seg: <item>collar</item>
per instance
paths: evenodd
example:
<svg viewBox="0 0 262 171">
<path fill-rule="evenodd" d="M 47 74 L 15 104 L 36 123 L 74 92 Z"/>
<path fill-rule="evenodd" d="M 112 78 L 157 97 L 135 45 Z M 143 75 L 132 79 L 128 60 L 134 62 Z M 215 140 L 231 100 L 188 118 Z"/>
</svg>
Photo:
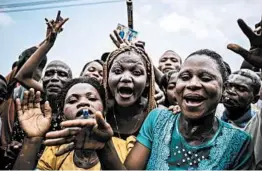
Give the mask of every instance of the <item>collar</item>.
<svg viewBox="0 0 262 171">
<path fill-rule="evenodd" d="M 235 120 L 230 120 L 228 117 L 228 111 L 225 109 L 222 115 L 221 120 L 225 121 L 226 122 L 230 123 L 240 128 L 244 128 L 249 121 L 254 115 L 255 117 L 256 112 L 253 109 L 251 105 L 249 109 L 244 115 L 243 115 L 239 118 Z"/>
</svg>

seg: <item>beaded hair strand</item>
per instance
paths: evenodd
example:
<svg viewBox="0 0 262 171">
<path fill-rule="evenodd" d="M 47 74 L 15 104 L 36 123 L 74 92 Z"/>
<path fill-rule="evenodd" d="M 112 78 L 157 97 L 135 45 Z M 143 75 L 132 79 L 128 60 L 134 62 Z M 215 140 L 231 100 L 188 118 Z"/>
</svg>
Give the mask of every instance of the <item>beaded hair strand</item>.
<svg viewBox="0 0 262 171">
<path fill-rule="evenodd" d="M 155 92 L 155 79 L 153 66 L 151 60 L 144 50 L 141 48 L 136 47 L 136 46 L 131 45 L 129 46 L 125 46 L 121 47 L 110 53 L 103 67 L 103 78 L 104 76 L 103 83 L 105 88 L 106 106 L 106 111 L 108 111 L 109 92 L 108 79 L 109 71 L 113 62 L 116 57 L 123 53 L 128 52 L 134 52 L 139 55 L 145 60 L 146 64 L 146 68 L 148 77 L 149 85 L 149 89 L 147 94 L 148 104 L 147 109 L 147 113 L 148 113 L 157 106 L 154 98 Z"/>
</svg>

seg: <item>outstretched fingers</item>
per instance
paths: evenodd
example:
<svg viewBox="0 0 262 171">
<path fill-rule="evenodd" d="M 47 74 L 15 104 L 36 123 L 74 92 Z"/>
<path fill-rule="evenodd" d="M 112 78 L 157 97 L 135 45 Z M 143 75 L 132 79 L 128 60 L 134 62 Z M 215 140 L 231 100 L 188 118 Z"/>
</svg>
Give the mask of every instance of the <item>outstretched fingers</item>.
<svg viewBox="0 0 262 171">
<path fill-rule="evenodd" d="M 245 20 L 239 19 L 237 21 L 239 26 L 244 34 L 250 39 L 248 40 L 251 40 L 255 38 L 256 36 L 256 35 L 253 31 L 244 21 Z"/>
</svg>

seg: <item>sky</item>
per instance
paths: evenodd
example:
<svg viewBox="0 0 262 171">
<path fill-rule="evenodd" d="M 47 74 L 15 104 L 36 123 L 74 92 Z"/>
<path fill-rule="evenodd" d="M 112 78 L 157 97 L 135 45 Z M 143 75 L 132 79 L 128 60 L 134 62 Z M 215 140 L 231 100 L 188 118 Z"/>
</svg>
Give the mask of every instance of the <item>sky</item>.
<svg viewBox="0 0 262 171">
<path fill-rule="evenodd" d="M 261 19 L 262 11 L 261 0 L 165 0 L 133 0 L 134 6 L 134 29 L 139 32 L 138 39 L 146 42 L 146 50 L 156 65 L 160 56 L 167 50 L 174 50 L 184 59 L 191 53 L 197 50 L 207 48 L 218 52 L 231 67 L 233 71 L 238 70 L 243 60 L 240 56 L 232 52 L 226 48 L 228 43 L 236 43 L 248 49 L 250 45 L 248 40 L 237 25 L 237 19 L 242 18 L 252 28 Z M 85 63 L 94 59 L 100 58 L 104 52 L 111 51 L 115 48 L 109 36 L 118 23 L 127 25 L 127 10 L 125 0 L 121 2 L 115 3 L 55 9 L 49 9 L 33 11 L 8 13 L 0 13 L 0 74 L 5 75 L 9 72 L 14 61 L 17 60 L 20 53 L 27 48 L 37 45 L 45 38 L 46 27 L 44 18 L 55 19 L 58 10 L 62 11 L 61 15 L 64 17 L 69 17 L 69 21 L 64 25 L 64 31 L 58 35 L 55 44 L 48 54 L 48 62 L 55 60 L 62 60 L 68 64 L 71 68 L 75 77 L 79 75 Z M 1 0 L 0 5 L 5 3 L 18 2 L 18 0 Z M 101 0 L 84 0 L 81 2 L 97 2 Z"/>
</svg>

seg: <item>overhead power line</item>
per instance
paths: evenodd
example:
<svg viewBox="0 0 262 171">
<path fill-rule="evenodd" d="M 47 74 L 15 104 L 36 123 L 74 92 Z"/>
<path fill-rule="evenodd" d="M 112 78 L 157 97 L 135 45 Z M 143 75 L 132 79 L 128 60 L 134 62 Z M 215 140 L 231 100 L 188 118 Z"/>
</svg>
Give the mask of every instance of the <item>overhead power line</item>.
<svg viewBox="0 0 262 171">
<path fill-rule="evenodd" d="M 0 13 L 5 13 L 20 12 L 31 11 L 40 10 L 49 9 L 62 8 L 71 7 L 84 6 L 88 6 L 104 4 L 109 4 L 122 2 L 125 0 L 108 0 L 108 1 L 92 2 L 81 3 L 75 4 L 59 5 L 55 6 L 41 7 L 32 8 L 18 9 L 14 9 L 0 10 Z"/>
<path fill-rule="evenodd" d="M 12 8 L 25 7 L 32 6 L 43 5 L 47 5 L 55 3 L 62 3 L 76 1 L 84 1 L 82 0 L 45 0 L 43 1 L 28 2 L 18 3 L 4 4 L 0 5 L 0 9 L 3 8 Z"/>
</svg>

